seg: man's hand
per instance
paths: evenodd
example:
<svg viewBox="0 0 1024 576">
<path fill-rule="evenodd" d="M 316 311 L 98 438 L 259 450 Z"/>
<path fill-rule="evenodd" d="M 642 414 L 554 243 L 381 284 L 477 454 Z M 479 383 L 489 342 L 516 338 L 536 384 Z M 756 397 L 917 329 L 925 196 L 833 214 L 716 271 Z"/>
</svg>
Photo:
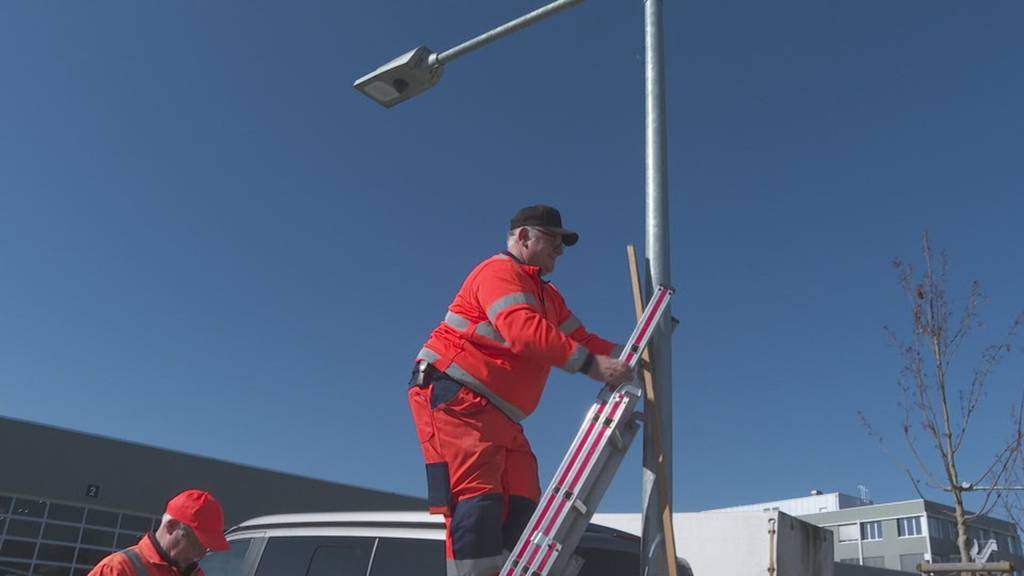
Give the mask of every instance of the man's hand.
<svg viewBox="0 0 1024 576">
<path fill-rule="evenodd" d="M 624 361 L 609 356 L 595 355 L 593 364 L 587 374 L 589 376 L 595 380 L 614 386 L 632 381 L 634 377 L 632 368 Z"/>
</svg>

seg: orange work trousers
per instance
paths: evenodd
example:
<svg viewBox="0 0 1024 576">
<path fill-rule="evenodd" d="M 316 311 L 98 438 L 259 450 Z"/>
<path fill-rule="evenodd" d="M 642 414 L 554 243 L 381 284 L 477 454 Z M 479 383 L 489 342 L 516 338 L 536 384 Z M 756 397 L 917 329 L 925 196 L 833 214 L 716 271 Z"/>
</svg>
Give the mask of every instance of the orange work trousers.
<svg viewBox="0 0 1024 576">
<path fill-rule="evenodd" d="M 414 380 L 407 393 L 426 463 L 429 508 L 431 512 L 444 515 L 446 524 L 446 554 L 449 576 L 488 576 L 497 573 L 527 524 L 540 497 L 537 461 L 520 425 L 491 404 L 486 398 L 456 382 L 443 373 L 436 372 L 419 385 Z"/>
</svg>

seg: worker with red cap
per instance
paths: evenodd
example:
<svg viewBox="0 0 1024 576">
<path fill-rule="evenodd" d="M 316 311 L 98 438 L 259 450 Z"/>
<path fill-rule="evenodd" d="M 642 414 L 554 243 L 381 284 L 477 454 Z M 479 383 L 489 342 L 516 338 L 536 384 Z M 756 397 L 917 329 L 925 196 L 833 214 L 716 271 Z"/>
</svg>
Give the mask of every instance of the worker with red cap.
<svg viewBox="0 0 1024 576">
<path fill-rule="evenodd" d="M 224 536 L 224 515 L 222 507 L 211 493 L 191 488 L 179 494 L 168 502 L 159 528 L 154 532 L 144 535 L 137 545 L 107 556 L 90 572 L 88 576 L 203 576 L 203 572 L 197 563 L 210 552 L 227 550 L 229 546 Z"/>
<path fill-rule="evenodd" d="M 634 374 L 628 364 L 615 358 L 622 348 L 587 331 L 568 307 L 560 292 L 543 277 L 553 272 L 564 247 L 576 244 L 580 235 L 563 227 L 560 212 L 551 206 L 537 205 L 521 209 L 510 221 L 506 250 L 483 261 L 468 275 L 441 322 L 419 352 L 408 395 L 426 464 L 429 511 L 445 515 L 447 576 L 489 576 L 497 573 L 527 524 L 540 497 L 537 461 L 519 423 L 537 407 L 552 366 L 614 385 L 631 380 Z"/>
</svg>

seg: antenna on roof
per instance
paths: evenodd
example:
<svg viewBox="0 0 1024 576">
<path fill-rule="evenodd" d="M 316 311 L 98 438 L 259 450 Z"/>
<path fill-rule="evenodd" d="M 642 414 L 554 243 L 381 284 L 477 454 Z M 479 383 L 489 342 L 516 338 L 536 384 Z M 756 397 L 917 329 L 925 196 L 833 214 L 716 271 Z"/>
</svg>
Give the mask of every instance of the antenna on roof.
<svg viewBox="0 0 1024 576">
<path fill-rule="evenodd" d="M 859 484 L 857 487 L 860 499 L 863 504 L 867 504 L 871 503 L 870 497 L 870 493 L 869 488 L 862 484 Z"/>
</svg>

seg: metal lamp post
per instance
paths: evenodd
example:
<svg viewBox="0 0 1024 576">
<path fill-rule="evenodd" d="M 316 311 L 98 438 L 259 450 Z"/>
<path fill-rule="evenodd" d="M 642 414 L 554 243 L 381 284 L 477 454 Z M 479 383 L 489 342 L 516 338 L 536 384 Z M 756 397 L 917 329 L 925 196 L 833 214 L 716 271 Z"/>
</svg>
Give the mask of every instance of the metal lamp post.
<svg viewBox="0 0 1024 576">
<path fill-rule="evenodd" d="M 648 294 L 659 284 L 671 285 L 667 165 L 667 143 L 662 32 L 662 0 L 644 0 L 645 18 L 645 127 L 646 209 L 645 246 L 650 272 Z M 654 364 L 654 383 L 661 422 L 661 455 L 650 432 L 650 427 L 644 427 L 644 468 L 642 490 L 643 514 L 643 556 L 646 575 L 666 574 L 665 534 L 659 518 L 661 494 L 670 503 L 672 499 L 672 440 L 670 314 L 666 315 L 650 343 Z M 424 46 L 418 47 L 357 80 L 353 86 L 384 107 L 392 107 L 429 89 L 439 81 L 445 64 L 511 33 L 578 4 L 584 0 L 557 0 L 444 52 L 436 53 Z M 665 474 L 659 478 L 655 473 L 658 460 L 663 458 Z"/>
</svg>

